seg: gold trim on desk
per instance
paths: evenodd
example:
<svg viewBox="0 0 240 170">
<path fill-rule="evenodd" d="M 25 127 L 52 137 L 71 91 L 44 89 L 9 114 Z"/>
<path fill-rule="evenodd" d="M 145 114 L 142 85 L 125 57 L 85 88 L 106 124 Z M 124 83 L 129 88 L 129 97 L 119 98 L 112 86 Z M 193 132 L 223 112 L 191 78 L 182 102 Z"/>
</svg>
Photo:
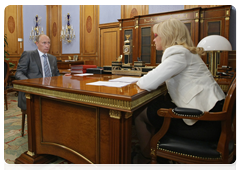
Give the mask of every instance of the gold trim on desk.
<svg viewBox="0 0 240 170">
<path fill-rule="evenodd" d="M 36 154 L 34 152 L 28 151 L 27 150 L 27 154 L 30 156 L 34 156 Z"/>
<path fill-rule="evenodd" d="M 31 94 L 25 93 L 26 100 L 27 99 L 31 99 Z"/>
<path fill-rule="evenodd" d="M 137 99 L 133 101 L 129 101 L 114 99 L 101 97 L 86 95 L 59 91 L 46 89 L 22 85 L 14 84 L 14 89 L 21 91 L 25 91 L 29 93 L 32 93 L 44 96 L 57 98 L 71 100 L 77 102 L 83 102 L 88 104 L 92 104 L 99 105 L 102 107 L 112 108 L 117 109 L 122 109 L 126 111 L 131 111 L 139 106 L 145 102 L 158 95 L 163 94 L 167 91 L 167 89 L 165 85 L 160 88 Z"/>
<path fill-rule="evenodd" d="M 116 119 L 120 119 L 121 117 L 121 111 L 111 110 L 109 112 L 110 117 Z"/>
</svg>

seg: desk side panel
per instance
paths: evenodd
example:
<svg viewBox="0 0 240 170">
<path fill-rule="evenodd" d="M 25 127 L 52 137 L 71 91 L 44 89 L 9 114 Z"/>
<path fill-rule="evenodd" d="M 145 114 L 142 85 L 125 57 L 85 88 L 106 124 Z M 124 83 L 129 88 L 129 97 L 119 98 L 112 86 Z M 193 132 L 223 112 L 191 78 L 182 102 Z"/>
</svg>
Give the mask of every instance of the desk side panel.
<svg viewBox="0 0 240 170">
<path fill-rule="evenodd" d="M 39 103 L 39 107 L 36 107 L 35 113 L 36 133 L 36 150 L 37 154 L 52 154 L 70 160 L 74 163 L 99 163 L 99 146 L 98 148 L 99 139 L 98 135 L 99 133 L 98 126 L 99 122 L 98 109 L 94 107 L 78 104 L 56 100 L 51 99 L 42 97 L 36 97 L 35 102 Z"/>
</svg>

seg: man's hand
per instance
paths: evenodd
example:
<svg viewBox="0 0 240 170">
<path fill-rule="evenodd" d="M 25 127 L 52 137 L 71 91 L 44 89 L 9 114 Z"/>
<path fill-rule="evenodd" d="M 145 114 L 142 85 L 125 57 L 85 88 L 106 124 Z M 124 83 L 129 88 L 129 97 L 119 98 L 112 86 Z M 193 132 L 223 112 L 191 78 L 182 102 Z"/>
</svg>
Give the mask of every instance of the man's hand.
<svg viewBox="0 0 240 170">
<path fill-rule="evenodd" d="M 67 73 L 65 74 L 63 75 L 65 76 L 71 76 L 71 73 Z"/>
</svg>

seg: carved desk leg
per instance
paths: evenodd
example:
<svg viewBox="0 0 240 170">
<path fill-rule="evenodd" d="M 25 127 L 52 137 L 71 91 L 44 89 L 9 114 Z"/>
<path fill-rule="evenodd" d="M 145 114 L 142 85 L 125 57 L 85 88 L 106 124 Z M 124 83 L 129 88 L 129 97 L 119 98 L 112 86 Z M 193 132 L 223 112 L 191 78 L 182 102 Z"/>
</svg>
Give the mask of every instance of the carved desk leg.
<svg viewBox="0 0 240 170">
<path fill-rule="evenodd" d="M 113 164 L 119 164 L 120 162 L 120 132 L 120 127 L 121 111 L 111 110 L 110 109 L 109 114 L 112 119 L 110 121 L 110 151 L 111 149 L 110 155 L 111 153 L 110 160 L 111 158 L 110 163 Z"/>
<path fill-rule="evenodd" d="M 112 110 L 110 110 L 109 114 L 112 119 L 110 121 L 110 128 L 111 128 L 110 132 L 111 154 L 110 158 L 111 158 L 110 162 L 113 164 L 124 164 L 122 163 L 130 164 L 131 162 L 131 122 L 132 120 L 130 115 L 132 114 L 128 113 L 124 113 L 120 111 Z"/>
<path fill-rule="evenodd" d="M 125 111 L 124 118 L 122 119 L 123 123 L 122 129 L 124 136 L 124 138 L 121 143 L 122 143 L 123 153 L 121 154 L 122 156 L 121 163 L 124 164 L 124 163 L 127 164 L 131 164 L 131 150 L 132 142 L 131 144 L 132 140 L 132 113 L 126 113 Z"/>
<path fill-rule="evenodd" d="M 25 152 L 18 157 L 15 161 L 16 164 L 40 164 L 49 163 L 55 160 L 57 158 L 50 155 L 37 155 L 36 152 L 35 129 L 34 109 L 34 99 L 32 95 L 26 93 L 25 96 L 26 96 L 27 112 L 27 117 L 28 135 L 28 151 Z"/>
</svg>

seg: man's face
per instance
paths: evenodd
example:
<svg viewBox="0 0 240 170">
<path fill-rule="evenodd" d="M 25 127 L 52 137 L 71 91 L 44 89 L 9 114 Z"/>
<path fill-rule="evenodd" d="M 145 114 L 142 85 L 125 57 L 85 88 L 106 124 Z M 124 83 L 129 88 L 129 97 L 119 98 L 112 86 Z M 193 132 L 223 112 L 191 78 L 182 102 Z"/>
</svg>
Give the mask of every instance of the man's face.
<svg viewBox="0 0 240 170">
<path fill-rule="evenodd" d="M 36 44 L 40 52 L 41 51 L 43 53 L 48 53 L 48 52 L 50 48 L 50 40 L 48 36 L 44 35 L 43 35 L 39 38 L 39 42 L 36 42 Z"/>
</svg>

